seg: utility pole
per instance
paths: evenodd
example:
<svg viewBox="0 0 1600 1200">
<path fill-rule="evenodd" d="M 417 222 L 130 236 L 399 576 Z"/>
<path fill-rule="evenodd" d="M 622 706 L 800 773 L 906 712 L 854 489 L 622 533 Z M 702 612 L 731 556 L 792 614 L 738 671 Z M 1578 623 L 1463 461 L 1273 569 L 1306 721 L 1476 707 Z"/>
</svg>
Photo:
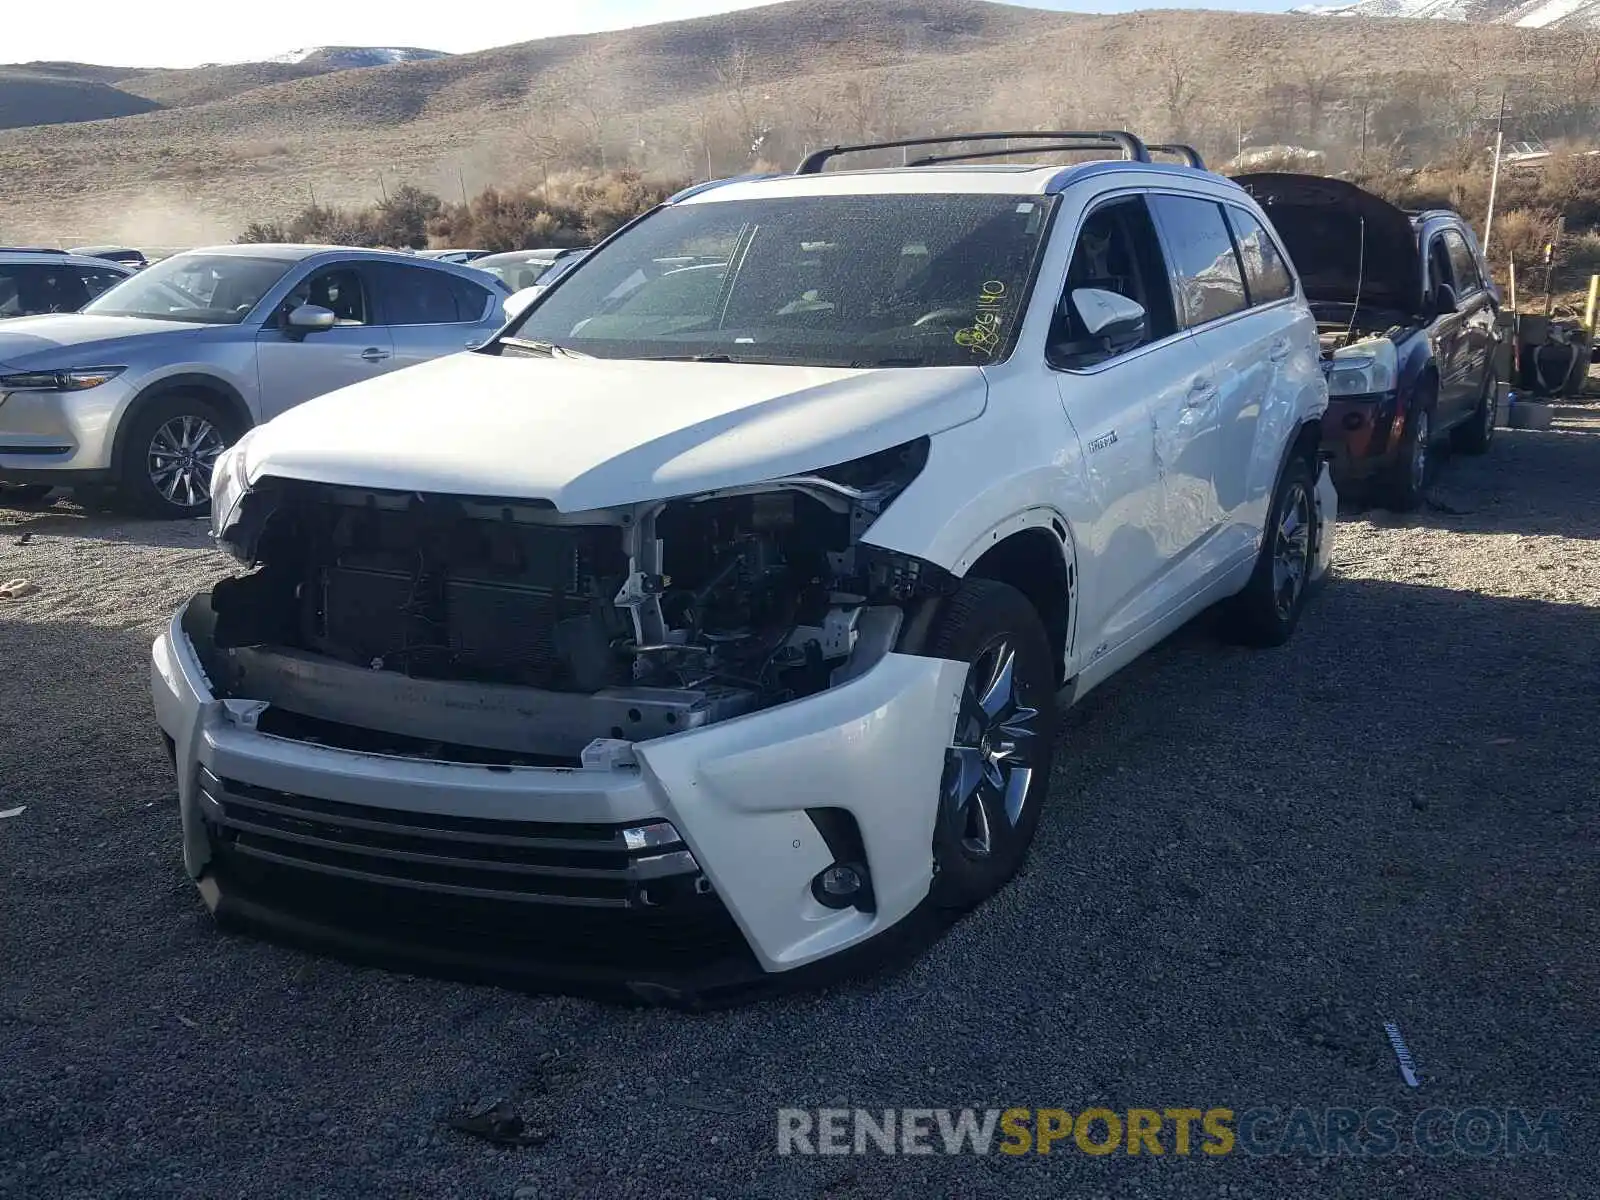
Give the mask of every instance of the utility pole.
<svg viewBox="0 0 1600 1200">
<path fill-rule="evenodd" d="M 1370 99 L 1363 96 L 1362 105 L 1361 128 L 1361 158 L 1365 165 L 1368 149 L 1368 122 Z"/>
<path fill-rule="evenodd" d="M 1503 125 L 1506 108 L 1506 94 L 1503 88 L 1501 95 L 1495 133 L 1494 155 L 1482 246 L 1483 253 L 1487 257 L 1490 243 L 1503 141 Z"/>
<path fill-rule="evenodd" d="M 464 172 L 458 169 L 458 181 L 462 196 L 462 202 L 464 207 L 470 208 L 470 204 L 466 185 L 464 179 Z"/>
</svg>

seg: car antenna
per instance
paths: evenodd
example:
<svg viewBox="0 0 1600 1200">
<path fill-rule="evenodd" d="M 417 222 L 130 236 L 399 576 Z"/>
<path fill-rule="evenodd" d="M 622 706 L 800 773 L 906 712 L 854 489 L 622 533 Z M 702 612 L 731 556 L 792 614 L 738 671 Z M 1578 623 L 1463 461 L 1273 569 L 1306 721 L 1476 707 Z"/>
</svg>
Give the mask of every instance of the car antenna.
<svg viewBox="0 0 1600 1200">
<path fill-rule="evenodd" d="M 1354 331 L 1361 301 L 1364 282 L 1365 248 L 1365 215 L 1359 214 L 1358 270 L 1354 302 L 1349 324 L 1346 331 L 1344 344 L 1349 345 Z"/>
</svg>

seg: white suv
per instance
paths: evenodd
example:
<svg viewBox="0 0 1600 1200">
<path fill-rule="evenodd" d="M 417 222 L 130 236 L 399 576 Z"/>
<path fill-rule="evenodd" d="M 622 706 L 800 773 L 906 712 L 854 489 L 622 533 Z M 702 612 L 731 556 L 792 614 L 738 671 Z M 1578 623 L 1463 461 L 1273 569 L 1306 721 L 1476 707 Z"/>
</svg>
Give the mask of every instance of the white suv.
<svg viewBox="0 0 1600 1200">
<path fill-rule="evenodd" d="M 930 929 L 993 893 L 1020 867 L 1046 799 L 1059 711 L 1204 609 L 1223 602 L 1228 629 L 1256 645 L 1284 642 L 1328 559 L 1335 499 L 1317 445 L 1327 397 L 1313 318 L 1268 221 L 1243 190 L 1198 166 L 1158 165 L 1131 134 L 1046 134 L 1047 147 L 1121 149 L 1125 158 L 1068 167 L 946 164 L 969 148 L 892 170 L 822 171 L 829 150 L 790 176 L 727 181 L 685 191 L 602 244 L 487 346 L 312 400 L 251 431 L 217 463 L 211 520 L 218 543 L 252 569 L 191 600 L 153 647 L 154 706 L 177 762 L 186 865 L 218 919 L 327 947 L 541 986 L 619 985 L 633 996 L 680 1002 L 721 988 L 813 976 Z"/>
</svg>

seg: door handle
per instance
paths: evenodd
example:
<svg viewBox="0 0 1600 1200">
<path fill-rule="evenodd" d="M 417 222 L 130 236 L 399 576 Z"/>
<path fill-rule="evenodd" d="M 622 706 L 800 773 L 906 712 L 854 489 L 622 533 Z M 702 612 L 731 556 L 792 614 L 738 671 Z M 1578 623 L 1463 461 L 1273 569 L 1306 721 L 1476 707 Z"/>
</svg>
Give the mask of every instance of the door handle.
<svg viewBox="0 0 1600 1200">
<path fill-rule="evenodd" d="M 1290 345 L 1287 339 L 1281 339 L 1273 343 L 1269 351 L 1269 359 L 1274 362 L 1282 362 L 1288 357 L 1290 350 Z"/>
<path fill-rule="evenodd" d="M 382 361 L 390 357 L 390 353 L 377 347 L 369 347 L 361 352 L 360 357 L 365 361 L 371 363 Z"/>
</svg>

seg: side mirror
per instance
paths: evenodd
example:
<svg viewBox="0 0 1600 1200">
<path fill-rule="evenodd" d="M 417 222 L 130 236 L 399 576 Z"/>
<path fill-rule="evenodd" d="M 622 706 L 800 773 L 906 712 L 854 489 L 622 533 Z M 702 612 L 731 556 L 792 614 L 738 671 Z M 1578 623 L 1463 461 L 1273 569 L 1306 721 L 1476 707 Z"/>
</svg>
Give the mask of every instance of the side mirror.
<svg viewBox="0 0 1600 1200">
<path fill-rule="evenodd" d="M 1102 344 L 1107 350 L 1114 351 L 1135 345 L 1146 336 L 1148 325 L 1147 311 L 1138 303 L 1116 292 L 1095 288 L 1079 288 L 1072 291 L 1069 298 L 1073 311 L 1089 336 Z"/>
<path fill-rule="evenodd" d="M 1449 284 L 1437 284 L 1434 290 L 1434 302 L 1433 307 L 1435 315 L 1441 316 L 1456 313 L 1459 309 L 1458 299 L 1453 289 Z"/>
<path fill-rule="evenodd" d="M 288 312 L 287 325 L 291 329 L 303 332 L 323 331 L 333 328 L 336 323 L 336 315 L 326 308 L 309 304 L 303 304 Z"/>
</svg>

